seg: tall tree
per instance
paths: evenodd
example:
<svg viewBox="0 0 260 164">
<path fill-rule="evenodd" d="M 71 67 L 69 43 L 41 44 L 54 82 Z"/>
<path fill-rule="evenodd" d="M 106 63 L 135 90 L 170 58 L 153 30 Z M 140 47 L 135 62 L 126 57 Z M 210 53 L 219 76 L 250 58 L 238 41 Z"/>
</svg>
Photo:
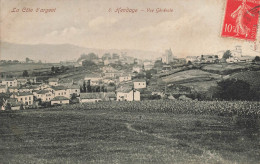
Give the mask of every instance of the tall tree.
<svg viewBox="0 0 260 164">
<path fill-rule="evenodd" d="M 29 74 L 27 70 L 24 70 L 23 73 L 23 77 L 29 77 Z"/>
<path fill-rule="evenodd" d="M 231 57 L 232 57 L 231 51 L 229 50 L 227 50 L 223 55 L 223 57 L 222 58 L 226 60 L 227 59 Z"/>
</svg>

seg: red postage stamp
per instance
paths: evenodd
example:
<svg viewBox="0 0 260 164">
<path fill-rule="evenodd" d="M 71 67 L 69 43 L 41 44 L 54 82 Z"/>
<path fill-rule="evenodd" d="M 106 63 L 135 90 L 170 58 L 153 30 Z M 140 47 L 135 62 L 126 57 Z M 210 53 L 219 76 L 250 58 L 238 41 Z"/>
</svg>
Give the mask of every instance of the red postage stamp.
<svg viewBox="0 0 260 164">
<path fill-rule="evenodd" d="M 227 2 L 225 14 L 224 21 L 222 29 L 222 37 L 230 37 L 254 41 L 256 40 L 258 24 L 259 11 L 260 7 L 260 0 L 227 0 Z"/>
</svg>

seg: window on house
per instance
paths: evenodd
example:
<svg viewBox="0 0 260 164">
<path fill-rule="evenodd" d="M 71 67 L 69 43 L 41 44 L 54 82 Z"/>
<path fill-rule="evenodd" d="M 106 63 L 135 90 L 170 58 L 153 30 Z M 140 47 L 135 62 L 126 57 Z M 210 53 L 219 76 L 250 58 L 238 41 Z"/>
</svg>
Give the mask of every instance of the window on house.
<svg viewBox="0 0 260 164">
<path fill-rule="evenodd" d="M 27 97 L 25 97 L 25 100 L 27 100 Z"/>
<path fill-rule="evenodd" d="M 31 97 L 29 97 L 29 100 L 31 100 Z"/>
<path fill-rule="evenodd" d="M 24 99 L 21 98 L 20 100 L 22 101 Z"/>
</svg>

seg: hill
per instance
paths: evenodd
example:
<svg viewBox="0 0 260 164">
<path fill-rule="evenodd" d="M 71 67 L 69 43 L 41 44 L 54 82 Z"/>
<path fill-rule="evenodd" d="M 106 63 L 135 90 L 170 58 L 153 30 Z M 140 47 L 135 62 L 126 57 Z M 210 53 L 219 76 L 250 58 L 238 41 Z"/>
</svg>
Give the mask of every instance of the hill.
<svg viewBox="0 0 260 164">
<path fill-rule="evenodd" d="M 17 60 L 24 61 L 26 57 L 28 57 L 33 60 L 37 60 L 36 61 L 40 60 L 43 62 L 57 62 L 69 60 L 75 60 L 79 58 L 81 54 L 85 53 L 86 54 L 93 52 L 97 54 L 101 57 L 104 53 L 115 53 L 120 54 L 123 52 L 132 57 L 144 59 L 146 58 L 149 59 L 160 56 L 161 54 L 157 52 L 150 51 L 134 50 L 124 49 L 120 50 L 116 49 L 107 49 L 109 50 L 90 48 L 82 47 L 74 45 L 68 44 L 59 44 L 55 45 L 49 44 L 38 44 L 32 45 L 22 44 L 18 44 L 3 42 L 1 42 L 0 47 L 0 59 L 3 60 Z"/>
</svg>

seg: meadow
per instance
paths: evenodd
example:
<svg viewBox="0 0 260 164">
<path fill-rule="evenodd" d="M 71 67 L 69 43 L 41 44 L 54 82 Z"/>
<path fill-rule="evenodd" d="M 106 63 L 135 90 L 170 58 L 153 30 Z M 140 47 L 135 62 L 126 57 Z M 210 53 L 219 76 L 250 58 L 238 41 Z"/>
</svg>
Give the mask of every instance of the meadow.
<svg viewBox="0 0 260 164">
<path fill-rule="evenodd" d="M 259 120 L 260 116 L 260 102 L 245 102 L 239 101 L 235 102 L 217 101 L 159 101 L 125 102 L 104 102 L 93 104 L 79 104 L 43 109 L 36 109 L 16 111 L 0 111 L 0 163 L 259 163 L 260 161 L 260 124 Z"/>
</svg>

